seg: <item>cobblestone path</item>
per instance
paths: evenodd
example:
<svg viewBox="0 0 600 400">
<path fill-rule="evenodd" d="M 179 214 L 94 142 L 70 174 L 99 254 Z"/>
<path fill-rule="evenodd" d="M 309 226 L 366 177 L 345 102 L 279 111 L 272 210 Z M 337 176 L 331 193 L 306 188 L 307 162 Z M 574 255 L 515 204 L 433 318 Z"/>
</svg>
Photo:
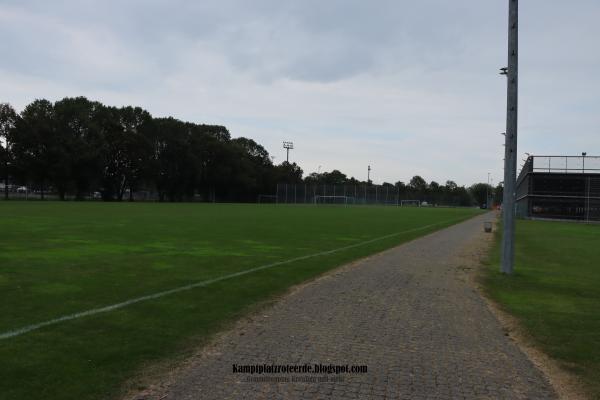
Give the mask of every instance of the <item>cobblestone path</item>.
<svg viewBox="0 0 600 400">
<path fill-rule="evenodd" d="M 486 215 L 478 217 L 344 267 L 299 288 L 259 314 L 219 338 L 158 390 L 136 397 L 152 399 L 330 399 L 548 399 L 557 397 L 547 380 L 506 335 L 468 278 L 473 262 L 473 244 L 485 240 L 482 225 Z M 286 374 L 260 375 L 234 374 L 232 364 L 264 364 L 334 364 L 368 365 L 367 374 L 325 375 L 330 382 L 291 382 L 293 378 L 320 378 L 323 374 Z M 290 382 L 255 382 L 259 379 L 286 379 Z"/>
</svg>

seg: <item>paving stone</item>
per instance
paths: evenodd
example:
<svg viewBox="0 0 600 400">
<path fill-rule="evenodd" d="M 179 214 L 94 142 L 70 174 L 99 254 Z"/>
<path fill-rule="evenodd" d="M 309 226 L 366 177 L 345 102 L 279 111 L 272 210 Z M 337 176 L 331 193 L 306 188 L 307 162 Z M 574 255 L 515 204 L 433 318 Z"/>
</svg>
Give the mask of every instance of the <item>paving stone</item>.
<svg viewBox="0 0 600 400">
<path fill-rule="evenodd" d="M 162 392 L 153 394 L 158 399 L 288 398 L 293 399 L 313 398 L 440 399 L 490 399 L 494 398 L 527 399 L 553 399 L 557 396 L 544 376 L 503 332 L 499 323 L 488 309 L 484 301 L 467 280 L 461 259 L 474 239 L 480 240 L 486 215 L 475 218 L 342 268 L 295 291 L 244 325 L 244 336 L 234 329 L 217 340 L 213 349 L 190 363 Z M 344 381 L 323 383 L 267 383 L 245 382 L 246 377 L 232 373 L 232 364 L 259 364 L 272 362 L 285 364 L 322 363 L 368 365 L 368 373 L 363 375 L 343 375 Z"/>
</svg>

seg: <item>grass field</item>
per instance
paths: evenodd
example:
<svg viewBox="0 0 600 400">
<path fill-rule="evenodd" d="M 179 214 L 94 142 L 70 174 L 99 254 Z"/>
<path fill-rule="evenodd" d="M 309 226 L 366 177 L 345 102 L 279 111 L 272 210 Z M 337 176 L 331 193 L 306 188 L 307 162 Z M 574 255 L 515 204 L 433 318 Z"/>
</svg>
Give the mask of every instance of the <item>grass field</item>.
<svg viewBox="0 0 600 400">
<path fill-rule="evenodd" d="M 197 288 L 142 302 L 108 312 L 54 324 L 17 336 L 0 339 L 0 399 L 86 399 L 113 398 L 119 395 L 124 383 L 134 377 L 146 366 L 165 359 L 171 359 L 202 342 L 226 323 L 240 316 L 252 305 L 270 298 L 291 286 L 344 263 L 382 250 L 473 216 L 478 210 L 381 207 L 354 207 L 193 204 L 13 202 L 0 202 L 0 335 L 29 325 L 218 277 L 267 264 L 346 247 L 339 251 L 296 261 Z M 400 234 L 352 247 L 347 247 L 394 233 Z"/>
<path fill-rule="evenodd" d="M 600 398 L 600 226 L 571 223 L 536 221 L 518 221 L 516 237 L 516 256 L 515 275 L 510 278 L 499 273 L 499 236 L 485 280 L 485 284 L 489 293 L 504 309 L 517 317 L 539 347 L 549 355 L 562 363 L 564 367 L 578 375 L 591 392 L 593 398 Z"/>
</svg>

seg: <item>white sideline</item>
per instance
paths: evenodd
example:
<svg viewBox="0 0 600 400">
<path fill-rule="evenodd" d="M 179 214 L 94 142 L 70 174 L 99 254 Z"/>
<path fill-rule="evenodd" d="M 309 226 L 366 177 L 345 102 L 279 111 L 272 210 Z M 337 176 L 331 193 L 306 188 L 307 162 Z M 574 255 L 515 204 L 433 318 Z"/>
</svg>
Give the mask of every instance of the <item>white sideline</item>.
<svg viewBox="0 0 600 400">
<path fill-rule="evenodd" d="M 158 298 L 172 294 L 205 286 L 221 281 L 266 269 L 311 258 L 335 253 L 375 242 L 403 234 L 426 229 L 434 226 L 460 220 L 458 219 L 453 219 L 390 234 L 372 239 L 362 242 L 334 249 L 264 265 L 235 273 L 203 281 L 148 295 L 128 300 L 120 303 L 67 315 L 53 319 L 6 332 L 0 333 L 0 340 L 12 338 L 48 326 L 63 322 L 110 311 L 121 308 L 144 301 Z"/>
</svg>

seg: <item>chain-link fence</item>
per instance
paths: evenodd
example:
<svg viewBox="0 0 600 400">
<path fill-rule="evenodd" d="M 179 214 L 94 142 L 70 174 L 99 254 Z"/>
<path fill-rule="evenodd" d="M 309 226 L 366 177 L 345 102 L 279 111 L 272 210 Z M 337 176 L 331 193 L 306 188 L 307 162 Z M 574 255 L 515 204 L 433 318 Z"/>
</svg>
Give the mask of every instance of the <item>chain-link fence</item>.
<svg viewBox="0 0 600 400">
<path fill-rule="evenodd" d="M 259 195 L 257 201 L 261 203 L 296 204 L 370 204 L 402 206 L 405 205 L 418 206 L 422 204 L 416 197 L 401 192 L 400 188 L 389 185 L 329 185 L 291 184 L 278 184 L 273 194 L 263 194 Z"/>
</svg>

